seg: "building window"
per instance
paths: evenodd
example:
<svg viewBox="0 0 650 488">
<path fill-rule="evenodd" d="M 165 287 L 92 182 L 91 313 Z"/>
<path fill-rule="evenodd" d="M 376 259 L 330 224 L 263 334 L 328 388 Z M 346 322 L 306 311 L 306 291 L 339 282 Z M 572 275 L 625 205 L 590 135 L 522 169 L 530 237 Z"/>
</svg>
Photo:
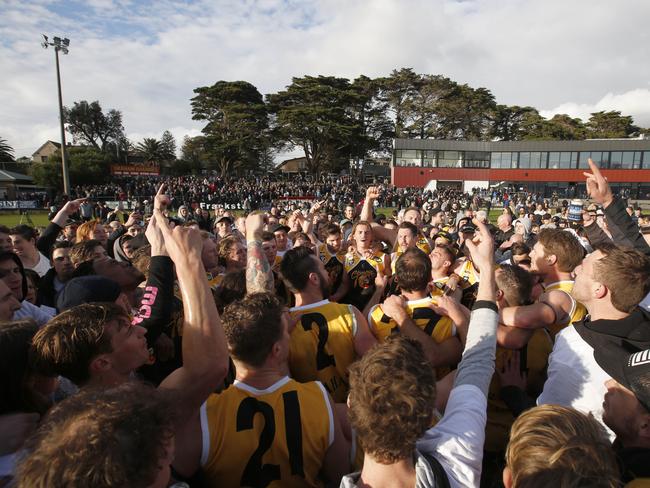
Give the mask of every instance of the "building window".
<svg viewBox="0 0 650 488">
<path fill-rule="evenodd" d="M 609 152 L 591 151 L 593 152 L 579 152 L 579 168 L 584 169 L 589 169 L 588 158 L 590 158 L 601 168 L 608 168 L 609 158 Z"/>
<path fill-rule="evenodd" d="M 427 167 L 435 167 L 436 165 L 436 151 L 430 150 L 425 150 L 427 151 L 423 151 L 423 162 L 422 166 Z"/>
<path fill-rule="evenodd" d="M 462 167 L 462 159 L 463 153 L 459 151 L 439 151 L 438 156 L 438 167 L 455 167 L 459 168 Z"/>
<path fill-rule="evenodd" d="M 470 168 L 489 168 L 490 164 L 490 152 L 474 151 L 466 151 L 464 157 L 463 166 Z"/>
<path fill-rule="evenodd" d="M 619 152 L 610 152 L 610 163 L 609 167 L 612 169 L 631 169 L 640 167 L 640 152 L 626 151 L 622 152 L 618 151 Z"/>
<path fill-rule="evenodd" d="M 546 166 L 547 152 L 519 152 L 519 168 L 524 169 L 536 169 L 545 168 Z"/>
<path fill-rule="evenodd" d="M 45 163 L 46 161 L 47 163 L 47 156 L 41 156 L 41 162 Z"/>
<path fill-rule="evenodd" d="M 416 150 L 395 150 L 395 156 L 396 166 L 410 167 L 414 167 L 421 166 L 422 162 L 422 151 Z"/>
<path fill-rule="evenodd" d="M 643 153 L 642 166 L 644 169 L 650 169 L 650 151 L 644 151 Z"/>
<path fill-rule="evenodd" d="M 507 152 L 491 152 L 491 168 L 517 168 L 517 153 Z"/>
</svg>

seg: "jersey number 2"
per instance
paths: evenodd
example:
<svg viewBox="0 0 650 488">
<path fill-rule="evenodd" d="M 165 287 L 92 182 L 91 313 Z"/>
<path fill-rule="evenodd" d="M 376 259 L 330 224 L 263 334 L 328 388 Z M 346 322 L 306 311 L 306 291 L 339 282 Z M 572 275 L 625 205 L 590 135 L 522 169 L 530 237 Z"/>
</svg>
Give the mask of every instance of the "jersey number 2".
<svg viewBox="0 0 650 488">
<path fill-rule="evenodd" d="M 317 369 L 321 370 L 329 366 L 335 366 L 335 360 L 333 356 L 328 354 L 325 350 L 325 346 L 327 342 L 329 330 L 327 321 L 323 315 L 319 313 L 310 313 L 302 315 L 301 319 L 301 324 L 304 330 L 307 332 L 311 330 L 315 323 L 318 329 L 317 362 Z"/>
<path fill-rule="evenodd" d="M 236 427 L 238 432 L 252 429 L 255 414 L 260 413 L 264 419 L 264 426 L 260 434 L 258 446 L 251 456 L 243 472 L 240 485 L 255 488 L 263 488 L 268 486 L 272 481 L 281 479 L 280 465 L 262 464 L 262 457 L 273 444 L 275 437 L 275 424 L 273 408 L 267 403 L 260 401 L 252 397 L 248 397 L 241 402 L 237 412 L 237 422 Z M 291 474 L 304 477 L 300 407 L 296 390 L 283 393 L 286 444 L 288 449 Z"/>
</svg>

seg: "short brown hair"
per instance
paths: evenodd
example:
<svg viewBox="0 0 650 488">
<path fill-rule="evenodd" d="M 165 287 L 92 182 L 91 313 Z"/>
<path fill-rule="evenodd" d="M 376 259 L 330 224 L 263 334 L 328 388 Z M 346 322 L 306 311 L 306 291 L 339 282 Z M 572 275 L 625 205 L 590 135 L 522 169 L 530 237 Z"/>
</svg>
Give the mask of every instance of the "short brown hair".
<svg viewBox="0 0 650 488">
<path fill-rule="evenodd" d="M 559 488 L 584 486 L 595 487 L 620 487 L 616 458 L 604 429 L 591 415 L 587 415 L 574 409 L 556 405 L 541 405 L 525 412 L 513 423 L 510 434 L 510 440 L 506 450 L 506 463 L 511 473 L 514 488 L 553 487 Z"/>
<path fill-rule="evenodd" d="M 269 293 L 254 293 L 229 305 L 225 309 L 222 319 L 224 331 L 227 339 L 230 353 L 233 358 L 253 367 L 260 367 L 269 355 L 274 344 L 281 338 L 283 333 L 282 314 L 282 306 L 276 297 Z"/>
<path fill-rule="evenodd" d="M 88 388 L 61 402 L 51 410 L 27 446 L 27 456 L 18 464 L 16 478 L 18 487 L 77 486 L 109 487 L 126 486 L 149 486 L 154 482 L 173 436 L 173 424 L 175 413 L 170 393 L 134 381 L 109 389 Z"/>
<path fill-rule="evenodd" d="M 350 367 L 349 416 L 363 450 L 379 463 L 390 464 L 413 455 L 416 442 L 431 425 L 433 418 L 436 393 L 435 376 L 430 364 L 425 357 L 421 345 L 414 340 L 402 335 L 392 335 L 384 343 L 377 345 Z"/>
<path fill-rule="evenodd" d="M 531 302 L 531 297 L 533 286 L 533 279 L 531 274 L 523 268 L 515 265 L 502 264 L 498 266 L 498 271 L 495 275 L 495 279 L 498 289 L 503 292 L 506 300 L 509 306 L 516 306 L 529 305 Z"/>
<path fill-rule="evenodd" d="M 70 252 L 70 259 L 72 263 L 75 267 L 84 262 L 91 260 L 94 250 L 98 246 L 103 247 L 100 241 L 92 239 L 88 239 L 74 244 Z"/>
<path fill-rule="evenodd" d="M 90 379 L 89 367 L 92 360 L 98 355 L 112 352 L 111 335 L 106 332 L 106 324 L 115 320 L 120 328 L 122 323 L 121 319 L 128 318 L 122 308 L 113 303 L 93 303 L 79 305 L 63 312 L 52 319 L 41 329 L 37 332 L 33 340 L 35 369 L 46 376 L 63 375 L 80 387 Z"/>
<path fill-rule="evenodd" d="M 545 255 L 555 255 L 558 269 L 562 272 L 572 272 L 581 263 L 585 253 L 584 249 L 576 237 L 569 232 L 559 229 L 542 229 L 538 235 L 538 240 L 544 248 Z"/>
<path fill-rule="evenodd" d="M 650 258 L 640 251 L 630 248 L 624 248 L 613 245 L 607 245 L 597 247 L 606 256 L 594 263 L 594 279 L 606 286 L 610 292 L 612 305 L 618 310 L 625 313 L 630 313 L 643 299 L 650 291 Z M 634 286 L 630 286 L 633 282 Z"/>
<path fill-rule="evenodd" d="M 431 271 L 432 265 L 430 260 L 426 254 L 418 248 L 410 248 L 405 251 L 397 260 L 395 268 L 396 279 L 400 289 L 410 292 L 416 291 L 425 290 L 431 278 Z"/>
</svg>

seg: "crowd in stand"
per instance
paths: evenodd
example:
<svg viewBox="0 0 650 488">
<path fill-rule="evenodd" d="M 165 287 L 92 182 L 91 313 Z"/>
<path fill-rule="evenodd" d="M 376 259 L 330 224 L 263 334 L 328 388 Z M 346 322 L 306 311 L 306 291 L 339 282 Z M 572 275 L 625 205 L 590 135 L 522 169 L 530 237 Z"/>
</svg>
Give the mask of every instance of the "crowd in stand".
<svg viewBox="0 0 650 488">
<path fill-rule="evenodd" d="M 480 192 L 401 190 L 340 180 L 274 182 L 267 179 L 228 181 L 211 178 L 124 179 L 110 186 L 75 189 L 74 198 L 53 211 L 45 230 L 24 225 L 0 230 L 0 486 L 35 487 L 480 487 L 589 487 L 650 486 L 650 242 L 647 217 L 614 194 L 594 163 L 585 183 L 591 200 L 583 204 Z M 132 213 L 95 200 L 109 192 L 118 200 L 139 199 Z M 248 212 L 232 212 L 223 203 L 249 200 Z M 492 204 L 507 202 L 494 225 L 488 218 Z M 397 207 L 389 216 L 378 212 L 378 207 Z"/>
</svg>

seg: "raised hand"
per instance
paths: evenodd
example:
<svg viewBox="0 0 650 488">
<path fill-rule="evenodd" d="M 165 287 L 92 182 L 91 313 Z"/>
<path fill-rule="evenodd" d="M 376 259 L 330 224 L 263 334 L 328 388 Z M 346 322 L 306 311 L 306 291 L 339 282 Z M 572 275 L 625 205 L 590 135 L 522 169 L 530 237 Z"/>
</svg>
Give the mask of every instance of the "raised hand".
<svg viewBox="0 0 650 488">
<path fill-rule="evenodd" d="M 473 263 L 476 264 L 481 271 L 485 270 L 486 271 L 491 269 L 494 265 L 494 244 L 493 239 L 487 227 L 484 223 L 474 219 L 473 222 L 477 229 L 474 239 L 467 239 L 465 242 L 471 256 Z"/>
<path fill-rule="evenodd" d="M 379 187 L 375 186 L 370 186 L 366 191 L 366 199 L 369 200 L 376 200 L 380 195 L 380 191 Z"/>
<path fill-rule="evenodd" d="M 154 199 L 154 210 L 158 210 L 162 211 L 166 210 L 171 201 L 170 197 L 165 193 L 166 186 L 163 182 L 159 188 Z"/>
<path fill-rule="evenodd" d="M 133 211 L 129 216 L 126 223 L 125 224 L 126 227 L 129 227 L 140 221 L 142 218 L 141 214 L 137 211 Z"/>
<path fill-rule="evenodd" d="M 158 224 L 158 215 L 154 214 L 150 219 L 145 231 L 145 235 L 151 247 L 151 256 L 162 255 L 168 255 L 165 246 L 165 241 L 160 227 Z"/>
<path fill-rule="evenodd" d="M 606 178 L 602 174 L 596 164 L 589 157 L 588 162 L 591 172 L 591 173 L 586 172 L 582 173 L 586 176 L 586 186 L 589 197 L 593 199 L 605 208 L 611 204 L 613 200 L 613 194 Z"/>
<path fill-rule="evenodd" d="M 68 217 L 69 216 L 75 213 L 79 210 L 80 206 L 83 202 L 87 200 L 86 198 L 82 198 L 78 199 L 69 201 L 65 204 L 61 210 L 61 212 L 65 213 Z"/>
<path fill-rule="evenodd" d="M 156 221 L 156 225 L 160 228 L 165 243 L 165 247 L 170 257 L 175 263 L 191 261 L 195 262 L 202 263 L 201 256 L 203 244 L 202 243 L 202 238 L 199 230 L 189 227 L 176 226 L 172 229 L 160 210 L 155 210 L 154 217 Z"/>
<path fill-rule="evenodd" d="M 246 237 L 247 241 L 260 240 L 267 219 L 263 213 L 253 212 L 246 217 L 245 224 Z"/>
</svg>

